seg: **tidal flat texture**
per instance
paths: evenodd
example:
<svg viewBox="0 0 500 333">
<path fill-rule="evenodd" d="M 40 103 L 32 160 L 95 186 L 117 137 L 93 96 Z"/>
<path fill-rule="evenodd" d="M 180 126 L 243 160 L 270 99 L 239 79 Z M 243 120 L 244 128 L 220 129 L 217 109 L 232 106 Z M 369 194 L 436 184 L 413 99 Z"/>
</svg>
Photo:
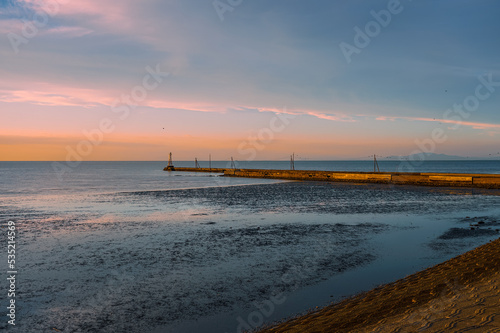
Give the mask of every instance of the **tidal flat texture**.
<svg viewBox="0 0 500 333">
<path fill-rule="evenodd" d="M 99 193 L 77 193 L 31 197 L 20 200 L 4 200 L 0 207 L 3 220 L 14 219 L 19 227 L 19 310 L 19 325 L 13 329 L 22 332 L 36 332 L 55 329 L 65 332 L 157 331 L 162 332 L 235 332 L 243 326 L 255 328 L 260 322 L 249 317 L 267 301 L 279 298 L 270 314 L 261 314 L 263 323 L 306 311 L 314 305 L 321 305 L 400 277 L 449 258 L 498 236 L 492 223 L 500 217 L 498 210 L 500 198 L 495 191 L 435 189 L 396 186 L 293 182 L 227 186 L 224 182 L 213 187 L 167 190 L 114 191 Z M 465 219 L 486 216 L 479 229 L 489 231 L 474 234 Z"/>
</svg>

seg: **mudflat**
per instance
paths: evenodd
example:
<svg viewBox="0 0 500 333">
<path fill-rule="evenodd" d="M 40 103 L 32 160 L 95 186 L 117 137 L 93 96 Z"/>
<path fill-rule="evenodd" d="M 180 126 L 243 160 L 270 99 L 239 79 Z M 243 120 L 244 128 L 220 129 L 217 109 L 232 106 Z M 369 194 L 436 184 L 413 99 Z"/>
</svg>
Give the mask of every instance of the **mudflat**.
<svg viewBox="0 0 500 333">
<path fill-rule="evenodd" d="M 408 332 L 435 332 L 440 331 L 467 332 L 500 332 L 500 238 L 461 255 L 392 283 L 387 284 L 313 312 L 264 329 L 259 332 Z"/>
</svg>

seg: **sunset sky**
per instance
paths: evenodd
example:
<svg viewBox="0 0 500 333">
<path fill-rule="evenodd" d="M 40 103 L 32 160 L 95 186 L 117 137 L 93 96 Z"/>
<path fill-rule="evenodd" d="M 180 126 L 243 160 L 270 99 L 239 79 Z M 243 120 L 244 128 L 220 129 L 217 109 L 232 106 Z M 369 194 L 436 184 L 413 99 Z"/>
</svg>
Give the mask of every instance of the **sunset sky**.
<svg viewBox="0 0 500 333">
<path fill-rule="evenodd" d="M 237 160 L 267 160 L 286 159 L 293 151 L 303 158 L 324 160 L 365 158 L 372 154 L 383 156 L 404 155 L 422 151 L 474 157 L 487 157 L 500 151 L 500 2 L 495 0 L 474 1 L 454 0 L 316 1 L 280 0 L 106 0 L 70 0 L 24 1 L 0 0 L 0 160 L 65 160 L 76 154 L 83 160 L 165 160 L 171 150 L 178 160 L 206 159 L 211 152 L 213 160 L 226 160 L 232 156 Z"/>
</svg>

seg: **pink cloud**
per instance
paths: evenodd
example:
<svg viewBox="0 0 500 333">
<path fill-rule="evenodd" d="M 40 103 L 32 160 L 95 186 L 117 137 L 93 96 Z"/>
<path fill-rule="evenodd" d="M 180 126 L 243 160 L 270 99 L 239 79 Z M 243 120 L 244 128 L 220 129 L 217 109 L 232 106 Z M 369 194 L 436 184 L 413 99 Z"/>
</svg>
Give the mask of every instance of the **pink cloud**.
<svg viewBox="0 0 500 333">
<path fill-rule="evenodd" d="M 46 83 L 35 83 L 30 86 L 30 89 L 19 89 L 13 88 L 12 90 L 4 89 L 0 89 L 0 101 L 10 103 L 27 103 L 40 105 L 59 106 L 76 106 L 91 107 L 101 103 L 105 100 L 104 96 L 98 94 L 97 91 L 90 89 L 75 88 L 55 85 Z"/>
<path fill-rule="evenodd" d="M 66 26 L 62 27 L 52 28 L 41 32 L 41 34 L 52 35 L 58 35 L 70 38 L 77 37 L 81 37 L 89 34 L 93 32 L 93 30 L 81 27 L 75 27 Z"/>
<path fill-rule="evenodd" d="M 335 121 L 346 122 L 353 122 L 357 121 L 350 116 L 343 114 L 345 113 L 338 112 L 334 114 L 330 114 L 315 110 L 295 109 L 288 109 L 285 105 L 282 109 L 267 107 L 244 106 L 244 107 L 235 108 L 243 110 L 246 109 L 256 109 L 260 112 L 264 112 L 281 113 L 293 115 L 309 115 L 315 117 L 319 119 Z"/>
<path fill-rule="evenodd" d="M 121 104 L 121 98 L 123 92 L 111 90 L 108 91 L 65 86 L 48 83 L 30 83 L 27 89 L 14 88 L 12 89 L 0 89 L 0 101 L 10 103 L 27 103 L 39 105 L 60 106 L 74 106 L 91 107 L 99 105 L 111 106 L 117 103 Z M 160 109 L 173 109 L 197 111 L 208 112 L 226 112 L 226 107 L 219 104 L 200 102 L 188 102 L 158 99 L 150 100 L 146 99 L 138 105 Z"/>
<path fill-rule="evenodd" d="M 227 108 L 219 104 L 214 104 L 207 102 L 195 102 L 189 101 L 189 102 L 166 100 L 153 100 L 143 105 L 158 109 L 174 109 L 195 111 L 206 112 L 218 112 L 216 113 L 226 112 Z"/>
<path fill-rule="evenodd" d="M 342 116 L 327 114 L 315 111 L 306 111 L 306 114 L 322 119 L 335 121 L 348 122 L 355 122 L 355 121 L 352 117 L 343 115 Z"/>
<path fill-rule="evenodd" d="M 471 127 L 475 129 L 500 129 L 500 124 L 482 123 L 475 122 L 461 121 L 445 119 L 423 118 L 413 118 L 411 119 L 422 121 L 431 121 L 435 122 L 437 121 L 443 123 L 460 125 L 467 126 Z"/>
<path fill-rule="evenodd" d="M 99 105 L 112 106 L 121 101 L 122 92 L 109 90 L 109 91 L 71 87 L 46 83 L 30 83 L 28 89 L 0 89 L 0 101 L 10 103 L 27 103 L 39 105 L 58 106 L 70 106 L 93 107 Z M 222 113 L 228 112 L 231 108 L 226 103 L 208 102 L 200 102 L 165 99 L 156 99 L 150 100 L 147 99 L 139 105 L 159 109 L 170 109 L 192 111 Z M 257 106 L 238 106 L 231 109 L 239 110 L 256 110 L 259 112 L 270 112 L 278 114 L 303 115 L 309 115 L 324 120 L 346 122 L 354 122 L 355 120 L 351 117 L 340 113 L 336 114 L 329 114 L 315 110 L 310 110 L 279 108 Z"/>
<path fill-rule="evenodd" d="M 9 19 L 3 19 L 5 20 L 0 20 L 0 34 L 5 35 L 10 33 L 21 34 L 23 27 L 23 22 L 19 20 Z"/>
<path fill-rule="evenodd" d="M 432 118 L 418 117 L 390 117 L 380 116 L 375 119 L 377 120 L 384 121 L 405 120 L 414 121 L 435 122 L 465 126 L 471 127 L 475 129 L 480 129 L 484 130 L 489 129 L 500 129 L 500 124 L 483 123 L 466 121 L 455 120 L 447 119 Z"/>
<path fill-rule="evenodd" d="M 78 28 L 94 30 L 93 28 L 100 28 L 107 32 L 131 32 L 138 26 L 133 22 L 134 13 L 141 4 L 135 1 L 127 0 L 118 1 L 118 0 L 99 1 L 95 0 L 56 0 L 50 1 L 28 0 L 20 0 L 21 4 L 34 10 L 42 14 L 47 14 L 51 17 L 60 17 L 69 19 Z M 57 32 L 56 29 L 51 32 Z"/>
<path fill-rule="evenodd" d="M 131 3 L 131 1 L 115 1 L 111 0 L 107 1 L 87 0 L 57 0 L 51 1 L 29 0 L 19 0 L 18 3 L 41 13 L 43 12 L 52 16 L 59 15 L 72 15 L 76 14 L 83 15 L 90 15 L 106 17 L 123 17 L 124 7 L 118 5 L 123 4 Z"/>
<path fill-rule="evenodd" d="M 140 1 L 124 0 L 53 0 L 49 1 L 31 0 L 18 0 L 21 4 L 43 14 L 49 13 L 49 19 L 54 18 L 63 19 L 64 22 L 71 22 L 70 26 L 65 26 L 60 29 L 45 29 L 44 34 L 56 34 L 67 33 L 69 37 L 77 36 L 92 32 L 99 34 L 111 34 L 124 36 L 129 40 L 134 40 L 146 44 L 157 50 L 170 52 L 166 61 L 173 72 L 176 69 L 185 69 L 187 65 L 185 57 L 187 50 L 198 50 L 200 46 L 198 41 L 189 37 L 186 32 L 180 31 L 176 21 L 171 17 L 159 15 L 155 9 L 158 5 L 164 8 L 165 4 L 161 1 L 153 1 L 146 4 Z M 175 2 L 170 1 L 166 4 L 174 9 L 179 5 Z M 58 4 L 52 7 L 45 5 L 54 3 Z"/>
<path fill-rule="evenodd" d="M 375 118 L 376 120 L 383 121 L 395 121 L 396 119 L 397 118 L 383 116 L 379 116 Z"/>
</svg>

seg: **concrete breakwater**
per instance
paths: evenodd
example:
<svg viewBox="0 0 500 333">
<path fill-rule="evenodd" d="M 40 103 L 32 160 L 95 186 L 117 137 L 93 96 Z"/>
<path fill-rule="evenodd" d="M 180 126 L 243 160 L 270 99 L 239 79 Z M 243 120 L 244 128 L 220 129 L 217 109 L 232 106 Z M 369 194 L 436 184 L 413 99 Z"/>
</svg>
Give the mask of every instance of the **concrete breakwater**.
<svg viewBox="0 0 500 333">
<path fill-rule="evenodd" d="M 193 172 L 203 172 L 222 173 L 226 176 L 231 177 L 262 178 L 266 178 L 290 180 L 305 180 L 341 182 L 372 183 L 400 184 L 432 186 L 445 186 L 472 187 L 500 189 L 500 174 L 468 174 L 446 173 L 409 173 L 387 172 L 351 172 L 329 171 L 299 170 L 246 169 L 218 168 L 200 168 L 176 167 L 174 171 Z M 167 171 L 167 167 L 163 170 Z"/>
</svg>

